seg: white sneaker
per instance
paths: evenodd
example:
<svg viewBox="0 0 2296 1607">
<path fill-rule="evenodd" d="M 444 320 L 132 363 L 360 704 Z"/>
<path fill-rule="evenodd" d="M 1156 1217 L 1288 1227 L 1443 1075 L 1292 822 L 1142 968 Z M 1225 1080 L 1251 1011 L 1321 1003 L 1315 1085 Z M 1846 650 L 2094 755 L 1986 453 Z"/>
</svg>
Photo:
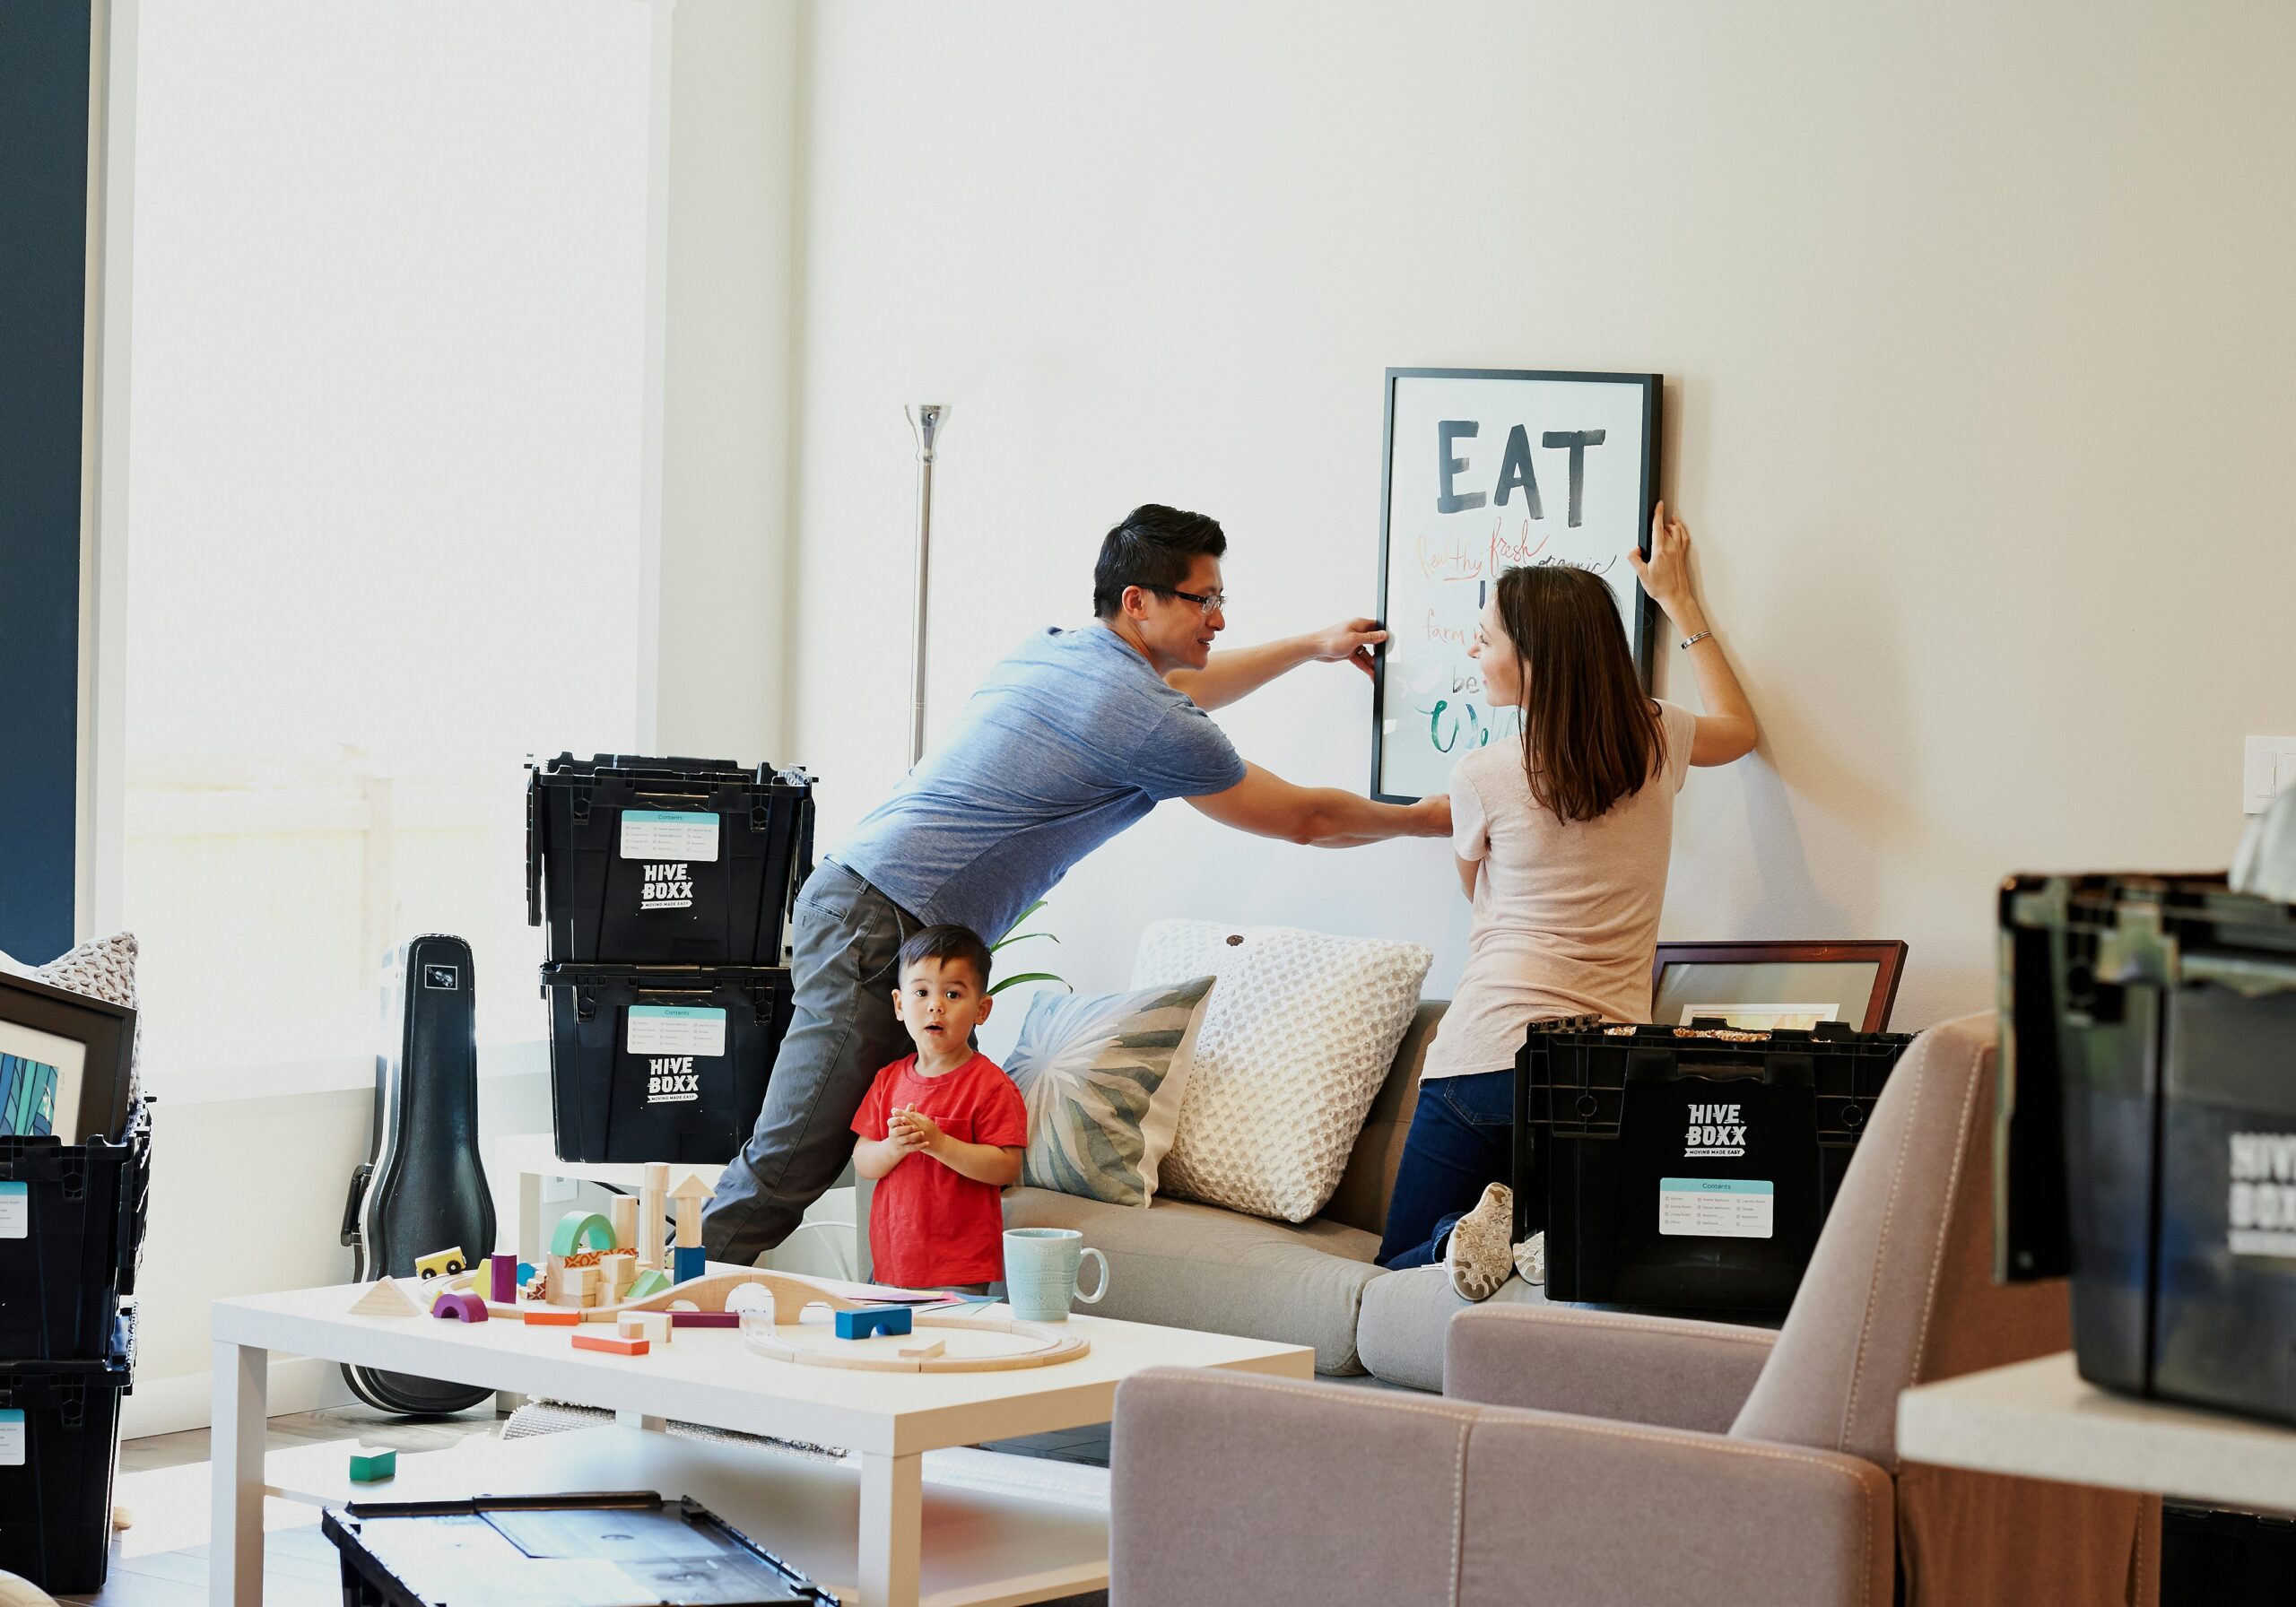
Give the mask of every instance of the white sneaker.
<svg viewBox="0 0 2296 1607">
<path fill-rule="evenodd" d="M 1515 1268 L 1527 1283 L 1543 1286 L 1546 1281 L 1546 1248 L 1544 1230 L 1514 1246 L 1513 1257 Z"/>
<path fill-rule="evenodd" d="M 1462 1299 L 1480 1302 L 1495 1294 L 1515 1270 L 1510 1249 L 1513 1212 L 1511 1191 L 1505 1184 L 1490 1183 L 1475 1206 L 1455 1224 L 1446 1244 L 1445 1264 L 1452 1287 Z"/>
</svg>

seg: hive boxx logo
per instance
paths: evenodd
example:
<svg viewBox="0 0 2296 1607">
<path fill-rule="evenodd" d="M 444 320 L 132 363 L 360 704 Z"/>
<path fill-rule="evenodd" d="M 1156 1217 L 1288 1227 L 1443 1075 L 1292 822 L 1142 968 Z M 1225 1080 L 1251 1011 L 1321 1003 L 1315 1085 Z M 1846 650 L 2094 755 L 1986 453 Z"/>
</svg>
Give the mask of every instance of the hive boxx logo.
<svg viewBox="0 0 2296 1607">
<path fill-rule="evenodd" d="M 648 863 L 644 865 L 640 906 L 641 910 L 663 910 L 691 908 L 693 900 L 693 882 L 688 861 L 665 863 Z"/>
<path fill-rule="evenodd" d="M 2296 1256 L 2296 1134 L 2234 1134 L 2230 1135 L 2230 1186 L 2228 1203 L 2228 1247 L 2233 1254 Z"/>
<path fill-rule="evenodd" d="M 699 1097 L 699 1073 L 694 1069 L 695 1056 L 648 1057 L 648 1103 L 698 1101 Z"/>
<path fill-rule="evenodd" d="M 1743 1157 L 1747 1129 L 1738 1104 L 1693 1104 L 1689 1107 L 1689 1122 L 1684 1151 L 1684 1158 L 1709 1158 Z"/>
</svg>

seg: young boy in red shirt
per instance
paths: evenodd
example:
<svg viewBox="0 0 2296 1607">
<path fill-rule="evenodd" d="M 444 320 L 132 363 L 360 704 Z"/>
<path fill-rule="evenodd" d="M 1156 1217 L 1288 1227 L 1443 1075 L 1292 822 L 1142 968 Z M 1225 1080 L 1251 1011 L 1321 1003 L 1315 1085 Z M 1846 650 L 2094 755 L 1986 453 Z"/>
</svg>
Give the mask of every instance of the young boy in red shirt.
<svg viewBox="0 0 2296 1607">
<path fill-rule="evenodd" d="M 1001 1189 L 1018 1181 L 1028 1134 L 1024 1098 L 1003 1070 L 971 1047 L 971 1032 L 990 1015 L 990 953 L 982 940 L 966 926 L 942 925 L 918 931 L 900 949 L 894 1007 L 917 1051 L 879 1071 L 851 1125 L 859 1139 L 852 1160 L 859 1176 L 879 1181 L 871 1203 L 870 1242 L 876 1281 L 908 1288 L 941 1288 L 978 1294 L 1003 1277 Z"/>
</svg>

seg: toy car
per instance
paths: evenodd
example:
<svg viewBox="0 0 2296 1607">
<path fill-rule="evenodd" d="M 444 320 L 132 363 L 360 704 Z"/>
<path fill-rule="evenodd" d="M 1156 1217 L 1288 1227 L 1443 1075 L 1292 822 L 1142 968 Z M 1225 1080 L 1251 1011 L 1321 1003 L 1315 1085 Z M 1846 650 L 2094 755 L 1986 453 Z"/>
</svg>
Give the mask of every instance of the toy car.
<svg viewBox="0 0 2296 1607">
<path fill-rule="evenodd" d="M 459 1246 L 419 1257 L 414 1264 L 415 1272 L 421 1279 L 427 1280 L 436 1277 L 457 1275 L 467 1270 L 467 1263 Z"/>
</svg>

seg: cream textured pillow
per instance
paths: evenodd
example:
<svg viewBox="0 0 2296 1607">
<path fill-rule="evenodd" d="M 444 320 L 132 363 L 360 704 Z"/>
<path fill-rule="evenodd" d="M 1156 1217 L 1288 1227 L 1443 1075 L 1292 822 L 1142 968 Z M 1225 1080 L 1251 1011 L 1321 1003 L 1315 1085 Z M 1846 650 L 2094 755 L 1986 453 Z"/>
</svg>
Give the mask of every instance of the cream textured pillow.
<svg viewBox="0 0 2296 1607">
<path fill-rule="evenodd" d="M 1174 1144 L 1161 1170 L 1160 1192 L 1269 1217 L 1302 1222 L 1317 1215 L 1335 1191 L 1361 1125 L 1413 1013 L 1432 951 L 1420 944 L 1327 935 L 1295 929 L 1174 920 L 1152 924 L 1143 933 L 1132 981 L 1137 989 L 1211 974 L 1218 979 L 1200 1029 Z"/>
</svg>

